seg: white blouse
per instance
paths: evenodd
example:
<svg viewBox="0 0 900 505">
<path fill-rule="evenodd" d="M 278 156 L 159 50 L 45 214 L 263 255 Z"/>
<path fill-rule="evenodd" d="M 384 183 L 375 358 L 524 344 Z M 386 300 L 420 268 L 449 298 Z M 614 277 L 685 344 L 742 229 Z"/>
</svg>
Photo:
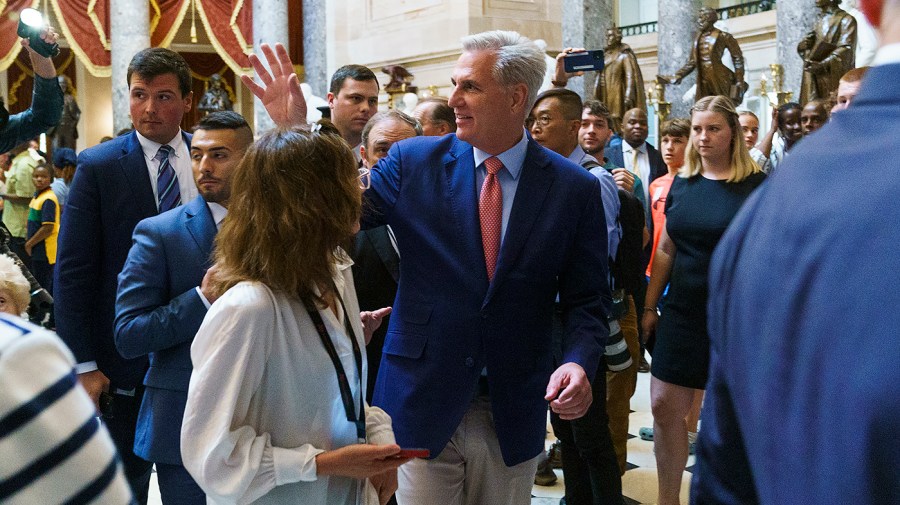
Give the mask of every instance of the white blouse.
<svg viewBox="0 0 900 505">
<path fill-rule="evenodd" d="M 227 291 L 210 308 L 190 348 L 193 367 L 181 436 L 183 463 L 207 495 L 208 503 L 323 504 L 350 504 L 365 503 L 363 482 L 350 478 L 316 475 L 316 454 L 357 443 L 356 426 L 347 419 L 333 365 L 303 303 L 295 297 L 273 291 L 259 282 L 241 282 Z M 360 381 L 352 349 L 341 318 L 327 308 L 319 311 L 349 380 L 358 410 L 360 395 L 365 395 L 366 380 Z M 362 352 L 362 375 L 367 376 L 365 345 L 349 260 L 337 265 L 336 286 L 344 302 L 358 346 Z M 395 443 L 389 416 L 378 408 L 366 407 L 367 440 L 375 445 Z"/>
</svg>

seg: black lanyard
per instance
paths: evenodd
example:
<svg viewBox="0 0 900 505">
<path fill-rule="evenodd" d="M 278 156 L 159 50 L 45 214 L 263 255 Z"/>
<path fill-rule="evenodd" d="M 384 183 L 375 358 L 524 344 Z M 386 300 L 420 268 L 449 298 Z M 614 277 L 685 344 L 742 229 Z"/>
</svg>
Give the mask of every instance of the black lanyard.
<svg viewBox="0 0 900 505">
<path fill-rule="evenodd" d="M 309 315 L 331 360 L 336 372 L 341 396 L 348 421 L 355 424 L 358 438 L 361 443 L 366 441 L 366 429 L 363 390 L 362 361 L 361 352 L 356 340 L 355 335 L 349 320 L 346 309 L 340 296 L 335 292 L 344 314 L 344 326 L 352 345 L 357 370 L 360 381 L 360 397 L 359 416 L 354 415 L 354 405 L 352 392 L 345 372 L 334 345 L 321 316 L 311 303 L 305 303 Z"/>
</svg>

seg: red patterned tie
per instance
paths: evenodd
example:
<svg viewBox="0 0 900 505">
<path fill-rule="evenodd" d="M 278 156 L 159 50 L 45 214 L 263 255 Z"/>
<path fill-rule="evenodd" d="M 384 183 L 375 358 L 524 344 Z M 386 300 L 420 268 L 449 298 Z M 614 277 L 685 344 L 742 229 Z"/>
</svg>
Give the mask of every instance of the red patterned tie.
<svg viewBox="0 0 900 505">
<path fill-rule="evenodd" d="M 485 255 L 486 267 L 489 280 L 493 279 L 495 269 L 501 241 L 502 211 L 503 200 L 501 187 L 496 175 L 499 170 L 503 168 L 502 162 L 497 157 L 491 157 L 484 162 L 487 173 L 482 187 L 479 204 L 479 212 L 483 245 Z"/>
</svg>

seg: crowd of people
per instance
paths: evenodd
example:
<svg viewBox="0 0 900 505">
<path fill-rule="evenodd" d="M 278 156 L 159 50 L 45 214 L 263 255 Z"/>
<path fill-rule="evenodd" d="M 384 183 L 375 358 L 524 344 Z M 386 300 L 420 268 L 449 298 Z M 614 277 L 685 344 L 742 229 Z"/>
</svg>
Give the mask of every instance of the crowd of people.
<svg viewBox="0 0 900 505">
<path fill-rule="evenodd" d="M 618 118 L 599 100 L 585 100 L 569 89 L 560 53 L 552 89 L 538 93 L 546 73 L 544 52 L 517 32 L 493 31 L 463 37 L 449 97 L 422 100 L 411 114 L 378 110 L 379 79 L 364 65 L 345 65 L 333 73 L 327 98 L 331 117 L 307 125 L 307 107 L 289 55 L 280 43 L 249 57 L 258 81 L 241 77 L 278 126 L 256 137 L 240 113 L 211 111 L 188 133 L 179 124 L 194 104 L 189 66 L 176 51 L 150 47 L 135 54 L 126 73 L 133 130 L 80 152 L 54 148 L 51 163 L 32 139 L 58 122 L 64 103 L 52 61 L 28 49 L 35 72 L 35 101 L 0 130 L 6 157 L 3 220 L 10 255 L 0 255 L 0 499 L 10 503 L 145 503 L 154 466 L 163 503 L 526 504 L 533 486 L 553 483 L 555 462 L 563 469 L 567 505 L 623 504 L 630 404 L 647 348 L 653 421 L 640 435 L 654 441 L 660 505 L 678 504 L 688 453 L 698 454 L 691 494 L 694 503 L 898 503 L 897 384 L 897 269 L 894 182 L 858 184 L 848 164 L 895 165 L 897 154 L 900 0 L 862 0 L 862 8 L 883 36 L 874 67 L 847 72 L 831 103 L 821 99 L 779 106 L 764 134 L 758 117 L 720 94 L 699 98 L 688 116 L 660 124 L 657 148 L 649 143 L 648 114 L 634 107 Z M 32 318 L 57 334 L 24 321 L 37 286 L 54 295 L 53 317 Z M 559 445 L 549 455 L 544 448 L 548 411 Z M 860 261 L 860 246 L 872 250 L 872 261 Z"/>
</svg>

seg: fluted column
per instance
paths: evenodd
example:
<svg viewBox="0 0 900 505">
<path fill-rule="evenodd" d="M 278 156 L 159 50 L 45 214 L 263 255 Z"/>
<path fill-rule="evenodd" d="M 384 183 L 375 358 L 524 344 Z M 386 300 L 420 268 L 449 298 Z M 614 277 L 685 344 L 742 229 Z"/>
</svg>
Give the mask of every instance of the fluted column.
<svg viewBox="0 0 900 505">
<path fill-rule="evenodd" d="M 302 12 L 303 16 L 304 71 L 305 75 L 305 81 L 309 84 L 314 95 L 323 97 L 327 94 L 329 81 L 327 69 L 326 5 L 324 0 L 303 0 Z"/>
<path fill-rule="evenodd" d="M 254 52 L 261 57 L 264 64 L 266 63 L 260 49 L 261 44 L 266 43 L 272 45 L 279 42 L 289 49 L 288 18 L 288 0 L 253 0 L 253 42 Z M 257 135 L 273 128 L 274 124 L 259 99 L 254 98 L 254 114 L 255 126 Z"/>
<path fill-rule="evenodd" d="M 659 74 L 671 75 L 689 61 L 690 56 L 698 29 L 698 18 L 699 10 L 702 6 L 701 0 L 658 0 L 658 50 Z M 666 100 L 672 103 L 672 111 L 669 117 L 687 117 L 693 103 L 693 94 L 687 100 L 683 99 L 684 95 L 696 81 L 696 71 L 683 78 L 681 85 L 666 85 Z M 644 81 L 651 81 L 654 77 L 646 76 Z"/>
<path fill-rule="evenodd" d="M 793 92 L 793 100 L 797 100 L 799 96 L 803 70 L 803 62 L 797 52 L 797 46 L 802 38 L 812 29 L 816 18 L 819 14 L 819 10 L 815 6 L 815 0 L 777 1 L 776 40 L 776 45 L 778 61 L 784 68 L 784 90 Z"/>
<path fill-rule="evenodd" d="M 614 0 L 564 0 L 562 24 L 563 30 L 563 47 L 583 47 L 587 49 L 602 49 L 605 45 L 605 31 L 614 24 Z M 591 72 L 582 77 L 577 77 L 570 80 L 567 88 L 576 92 L 585 99 L 593 97 L 596 72 Z"/>
<path fill-rule="evenodd" d="M 149 22 L 149 12 L 147 0 L 117 0 L 110 3 L 111 82 L 112 86 L 113 118 L 113 134 L 122 129 L 131 127 L 129 90 L 127 84 L 127 68 L 134 55 L 139 51 L 150 47 Z"/>
</svg>

